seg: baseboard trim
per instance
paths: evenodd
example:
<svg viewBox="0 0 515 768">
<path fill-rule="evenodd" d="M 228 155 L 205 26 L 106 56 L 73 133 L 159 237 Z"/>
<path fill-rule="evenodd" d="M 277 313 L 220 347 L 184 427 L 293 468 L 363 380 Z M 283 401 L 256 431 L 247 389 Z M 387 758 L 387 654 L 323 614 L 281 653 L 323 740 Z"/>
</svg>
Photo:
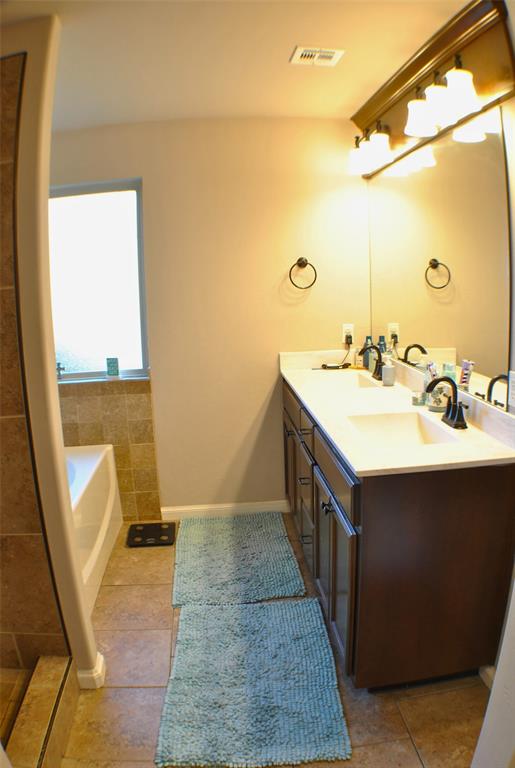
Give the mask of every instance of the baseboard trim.
<svg viewBox="0 0 515 768">
<path fill-rule="evenodd" d="M 104 656 L 98 652 L 97 653 L 95 666 L 91 669 L 78 669 L 77 673 L 80 689 L 96 689 L 104 686 L 106 668 Z"/>
<path fill-rule="evenodd" d="M 496 670 L 496 666 L 487 666 L 479 668 L 479 675 L 486 686 L 490 689 L 492 688 Z"/>
<path fill-rule="evenodd" d="M 256 512 L 263 512 L 278 511 L 282 513 L 289 513 L 290 509 L 286 499 L 268 501 L 240 503 L 232 503 L 204 505 L 170 506 L 161 508 L 161 514 L 164 521 L 178 520 L 201 516 L 210 517 L 227 516 L 231 516 Z"/>
</svg>

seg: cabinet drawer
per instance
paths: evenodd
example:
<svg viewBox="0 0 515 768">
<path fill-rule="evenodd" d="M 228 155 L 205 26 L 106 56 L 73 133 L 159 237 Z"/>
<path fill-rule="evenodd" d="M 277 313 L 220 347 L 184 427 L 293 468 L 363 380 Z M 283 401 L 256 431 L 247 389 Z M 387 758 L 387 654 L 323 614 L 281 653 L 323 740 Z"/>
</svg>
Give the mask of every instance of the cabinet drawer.
<svg viewBox="0 0 515 768">
<path fill-rule="evenodd" d="M 359 482 L 340 464 L 326 442 L 319 429 L 315 427 L 314 434 L 314 457 L 330 487 L 335 499 L 343 509 L 353 524 L 359 524 L 359 518 L 360 514 L 358 500 Z"/>
<path fill-rule="evenodd" d="M 312 454 L 314 453 L 314 435 L 315 423 L 307 412 L 304 407 L 301 407 L 300 414 L 300 432 L 302 440 L 303 440 Z"/>
<path fill-rule="evenodd" d="M 300 432 L 301 422 L 300 414 L 301 410 L 301 404 L 293 394 L 287 385 L 283 382 L 283 408 L 288 414 L 296 429 Z"/>
</svg>

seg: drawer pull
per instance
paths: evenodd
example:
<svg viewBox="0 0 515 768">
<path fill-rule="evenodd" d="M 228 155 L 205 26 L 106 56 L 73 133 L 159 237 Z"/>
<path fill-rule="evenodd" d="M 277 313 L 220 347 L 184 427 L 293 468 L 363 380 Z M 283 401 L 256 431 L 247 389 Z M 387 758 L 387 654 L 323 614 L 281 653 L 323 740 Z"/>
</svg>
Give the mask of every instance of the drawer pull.
<svg viewBox="0 0 515 768">
<path fill-rule="evenodd" d="M 300 538 L 301 543 L 304 544 L 312 544 L 313 538 L 311 535 L 301 535 Z"/>
<path fill-rule="evenodd" d="M 307 486 L 311 484 L 311 478 L 309 477 L 299 477 L 298 480 L 298 484 L 302 486 Z"/>
<path fill-rule="evenodd" d="M 300 434 L 303 435 L 312 435 L 313 433 L 313 429 L 311 428 L 301 428 L 300 430 Z"/>
<path fill-rule="evenodd" d="M 321 510 L 326 514 L 334 512 L 334 510 L 331 504 L 331 503 L 322 502 L 321 505 Z"/>
</svg>

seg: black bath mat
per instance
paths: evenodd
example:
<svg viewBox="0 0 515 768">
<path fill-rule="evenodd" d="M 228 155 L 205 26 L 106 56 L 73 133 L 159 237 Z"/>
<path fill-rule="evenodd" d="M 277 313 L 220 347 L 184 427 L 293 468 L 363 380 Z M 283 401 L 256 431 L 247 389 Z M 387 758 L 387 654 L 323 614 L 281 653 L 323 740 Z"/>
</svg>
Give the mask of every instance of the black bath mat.
<svg viewBox="0 0 515 768">
<path fill-rule="evenodd" d="M 127 538 L 127 546 L 132 547 L 141 547 L 162 546 L 173 545 L 175 537 L 175 523 L 139 523 L 130 525 Z"/>
</svg>

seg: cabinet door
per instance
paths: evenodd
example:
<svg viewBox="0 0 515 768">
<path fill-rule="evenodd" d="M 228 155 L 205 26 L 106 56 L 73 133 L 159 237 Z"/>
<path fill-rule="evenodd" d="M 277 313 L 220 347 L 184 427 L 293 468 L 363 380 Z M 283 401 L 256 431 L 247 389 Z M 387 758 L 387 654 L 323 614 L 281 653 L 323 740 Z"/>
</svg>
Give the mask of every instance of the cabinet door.
<svg viewBox="0 0 515 768">
<path fill-rule="evenodd" d="M 287 415 L 284 413 L 283 427 L 285 478 L 285 494 L 290 507 L 290 510 L 294 515 L 296 503 L 296 456 L 295 431 Z"/>
<path fill-rule="evenodd" d="M 345 661 L 345 670 L 347 674 L 351 674 L 353 657 L 353 636 L 355 592 L 356 558 L 357 535 L 350 523 L 341 513 L 339 509 L 331 515 L 334 529 L 333 542 L 333 587 L 331 603 L 331 627 L 334 640 L 341 656 Z"/>
<path fill-rule="evenodd" d="M 300 538 L 306 562 L 312 575 L 314 575 L 314 564 L 315 532 L 313 520 L 313 461 L 304 444 L 302 443 L 298 446 L 297 459 L 298 457 L 297 480 L 297 486 L 298 500 L 302 522 L 302 532 Z"/>
<path fill-rule="evenodd" d="M 329 494 L 321 481 L 319 470 L 315 466 L 314 475 L 315 522 L 316 532 L 316 583 L 320 595 L 322 607 L 327 619 L 330 620 L 331 574 L 332 528 L 332 512 L 331 499 Z"/>
</svg>

